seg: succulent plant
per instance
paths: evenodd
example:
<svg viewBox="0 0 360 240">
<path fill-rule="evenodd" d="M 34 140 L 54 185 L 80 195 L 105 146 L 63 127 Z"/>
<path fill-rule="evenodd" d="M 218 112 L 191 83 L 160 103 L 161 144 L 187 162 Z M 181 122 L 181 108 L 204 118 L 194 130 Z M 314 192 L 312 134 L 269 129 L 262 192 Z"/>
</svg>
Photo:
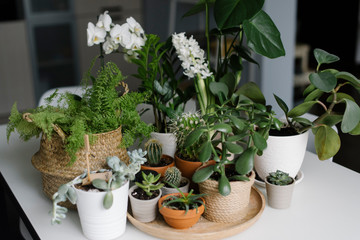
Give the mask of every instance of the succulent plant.
<svg viewBox="0 0 360 240">
<path fill-rule="evenodd" d="M 275 171 L 277 172 L 271 172 L 267 178 L 267 181 L 272 184 L 276 185 L 280 185 L 283 186 L 291 184 L 293 182 L 293 178 L 290 177 L 289 174 L 284 172 L 280 170 Z"/>
<path fill-rule="evenodd" d="M 184 147 L 185 140 L 188 135 L 194 130 L 204 125 L 204 121 L 201 116 L 198 112 L 193 113 L 189 112 L 185 112 L 187 113 L 183 113 L 175 119 L 171 119 L 170 131 L 174 133 L 176 137 L 177 141 L 177 147 L 178 153 L 180 153 L 182 157 L 189 159 L 194 159 L 192 160 L 198 159 L 198 150 L 202 142 L 201 139 L 196 143 L 188 147 Z"/>
<path fill-rule="evenodd" d="M 169 167 L 165 172 L 164 177 L 164 181 L 165 181 L 172 184 L 177 187 L 179 187 L 181 182 L 182 174 L 181 176 L 181 171 L 176 167 Z"/>
<path fill-rule="evenodd" d="M 137 186 L 144 190 L 147 195 L 150 196 L 157 190 L 161 189 L 164 185 L 163 183 L 158 184 L 154 184 L 159 180 L 161 176 L 160 172 L 159 174 L 155 176 L 151 173 L 150 172 L 147 176 L 143 171 L 142 174 L 143 179 L 142 183 L 136 182 L 135 183 Z"/>
<path fill-rule="evenodd" d="M 151 166 L 155 166 L 159 165 L 161 159 L 162 153 L 162 144 L 156 139 L 151 139 L 147 141 L 145 145 L 145 149 L 147 152 L 147 153 L 146 157 L 148 162 Z"/>
</svg>

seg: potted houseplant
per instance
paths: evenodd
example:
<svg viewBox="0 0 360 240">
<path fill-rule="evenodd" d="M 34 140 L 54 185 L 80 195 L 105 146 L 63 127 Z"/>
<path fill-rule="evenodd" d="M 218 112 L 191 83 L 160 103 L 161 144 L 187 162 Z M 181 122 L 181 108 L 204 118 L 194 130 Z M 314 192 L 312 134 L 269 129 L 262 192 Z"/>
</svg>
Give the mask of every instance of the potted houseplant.
<svg viewBox="0 0 360 240">
<path fill-rule="evenodd" d="M 178 189 L 182 192 L 188 193 L 190 182 L 189 178 L 183 177 L 181 172 L 176 166 L 166 169 L 163 180 L 164 184 L 165 184 L 162 189 L 162 195 L 165 195 L 178 192 Z"/>
<path fill-rule="evenodd" d="M 97 178 L 95 171 L 90 174 L 86 171 L 81 175 L 69 182 L 60 186 L 57 192 L 53 195 L 52 224 L 60 223 L 66 217 L 67 208 L 57 205 L 61 202 L 67 199 L 77 206 L 83 233 L 89 239 L 95 240 L 100 239 L 113 239 L 119 237 L 125 232 L 128 197 L 129 181 L 134 179 L 135 175 L 140 169 L 140 165 L 147 159 L 143 157 L 147 153 L 140 150 L 128 151 L 130 162 L 128 166 L 116 156 L 108 157 L 106 161 L 110 169 L 103 169 L 96 172 L 106 179 Z M 81 184 L 91 176 L 91 186 Z"/>
<path fill-rule="evenodd" d="M 284 101 L 279 97 L 275 95 L 276 100 L 279 105 L 285 114 L 285 122 L 280 132 L 274 130 L 268 140 L 268 147 L 261 156 L 255 158 L 255 168 L 260 177 L 263 179 L 271 172 L 281 169 L 289 173 L 291 177 L 295 177 L 301 166 L 306 149 L 307 135 L 310 129 L 315 136 L 315 147 L 319 160 L 325 160 L 334 156 L 340 148 L 340 138 L 337 132 L 332 128 L 336 124 L 340 124 L 342 132 L 355 135 L 360 134 L 360 109 L 353 97 L 343 92 L 344 86 L 351 86 L 358 90 L 360 89 L 360 81 L 350 73 L 333 69 L 319 69 L 325 64 L 329 64 L 338 61 L 338 57 L 323 50 L 319 49 L 314 49 L 314 55 L 318 64 L 315 73 L 309 74 L 310 84 L 304 91 L 304 102 L 290 110 Z M 315 105 L 319 105 L 323 110 L 320 116 L 312 121 L 301 116 L 308 112 Z M 293 152 L 297 151 L 298 160 L 295 161 L 296 156 L 288 157 L 291 156 L 284 151 L 291 149 L 290 142 L 291 138 L 300 138 L 303 144 L 296 143 Z M 276 144 L 277 142 L 283 145 L 283 148 Z"/>
<path fill-rule="evenodd" d="M 172 227 L 178 229 L 186 229 L 191 227 L 196 224 L 201 216 L 205 210 L 205 201 L 203 198 L 204 194 L 193 194 L 193 189 L 188 193 L 184 193 L 178 188 L 170 183 L 168 183 L 178 190 L 178 192 L 165 195 L 161 197 L 158 203 L 159 210 L 160 214 L 164 217 L 165 222 Z"/>
<path fill-rule="evenodd" d="M 132 211 L 134 218 L 141 222 L 151 222 L 156 218 L 157 214 L 157 203 L 160 198 L 162 193 L 161 188 L 165 185 L 162 183 L 155 184 L 160 180 L 161 174 L 154 175 L 150 172 L 147 176 L 143 171 L 142 174 L 143 179 L 142 182 L 135 182 L 135 185 L 131 187 L 129 191 L 129 195 L 131 206 Z"/>
<path fill-rule="evenodd" d="M 141 167 L 144 170 L 153 170 L 161 174 L 162 177 L 164 177 L 165 172 L 167 168 L 174 166 L 175 164 L 173 157 L 163 154 L 163 150 L 162 145 L 159 140 L 155 139 L 149 139 L 145 144 L 145 148 L 147 152 L 147 153 L 146 157 L 148 161 Z"/>
<path fill-rule="evenodd" d="M 100 44 L 101 55 L 99 58 L 101 62 L 101 67 L 96 76 L 91 76 L 91 70 L 97 58 L 93 60 L 90 69 L 84 78 L 85 92 L 83 96 L 78 96 L 67 93 L 59 96 L 65 103 L 55 107 L 50 105 L 42 106 L 28 110 L 25 114 L 18 111 L 15 103 L 12 109 L 7 130 L 7 138 L 15 130 L 20 133 L 20 138 L 25 140 L 42 135 L 40 149 L 32 158 L 32 163 L 43 175 L 43 184 L 46 195 L 50 198 L 62 183 L 66 183 L 81 173 L 85 167 L 84 148 L 83 138 L 85 134 L 89 134 L 91 146 L 90 165 L 92 170 L 106 167 L 105 158 L 110 155 L 118 156 L 122 160 L 128 162 L 126 147 L 131 146 L 137 138 L 142 136 L 149 137 L 153 128 L 142 121 L 136 109 L 137 105 L 145 101 L 148 93 L 129 92 L 123 80 L 125 79 L 116 65 L 112 62 L 104 63 L 103 54 L 108 52 L 108 43 L 115 40 L 109 35 L 117 25 L 112 26 L 106 12 L 100 16 L 96 26 L 89 22 L 88 31 L 88 45 Z M 130 28 L 122 33 L 126 36 L 133 33 Z M 53 95 L 48 98 L 49 103 L 57 94 L 56 90 Z M 123 42 L 115 44 L 119 46 Z"/>
<path fill-rule="evenodd" d="M 266 190 L 268 198 L 268 203 L 271 207 L 279 209 L 284 209 L 290 207 L 293 191 L 295 185 L 295 181 L 294 178 L 290 177 L 289 174 L 284 172 L 280 170 L 275 171 L 277 172 L 272 172 L 265 178 L 265 182 Z"/>
</svg>

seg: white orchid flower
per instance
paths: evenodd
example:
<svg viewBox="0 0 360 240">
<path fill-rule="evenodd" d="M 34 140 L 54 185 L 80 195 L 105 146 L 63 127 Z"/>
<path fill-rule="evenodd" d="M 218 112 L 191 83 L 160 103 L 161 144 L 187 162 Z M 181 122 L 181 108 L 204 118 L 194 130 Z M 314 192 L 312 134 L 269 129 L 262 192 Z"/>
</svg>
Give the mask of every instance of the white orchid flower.
<svg viewBox="0 0 360 240">
<path fill-rule="evenodd" d="M 129 29 L 138 37 L 144 38 L 144 31 L 142 27 L 133 17 L 130 17 L 126 19 L 127 24 L 129 25 Z"/>
<path fill-rule="evenodd" d="M 129 25 L 126 23 L 122 25 L 116 25 L 111 29 L 110 34 L 110 35 L 115 43 L 118 44 L 127 49 L 131 49 L 133 42 L 133 38 L 131 33 L 129 29 Z"/>
<path fill-rule="evenodd" d="M 100 28 L 104 28 L 107 32 L 109 32 L 111 27 L 112 21 L 111 17 L 110 16 L 109 14 L 108 16 L 108 11 L 105 11 L 104 14 L 102 14 L 100 15 L 97 23 L 96 26 Z"/>
<path fill-rule="evenodd" d="M 119 45 L 115 43 L 111 37 L 107 36 L 106 39 L 106 40 L 103 45 L 103 49 L 105 53 L 105 54 L 109 54 L 118 49 Z"/>
<path fill-rule="evenodd" d="M 92 46 L 95 44 L 99 44 L 105 41 L 106 33 L 105 29 L 97 27 L 92 23 L 90 22 L 88 23 L 87 34 L 87 42 L 88 46 Z"/>
</svg>

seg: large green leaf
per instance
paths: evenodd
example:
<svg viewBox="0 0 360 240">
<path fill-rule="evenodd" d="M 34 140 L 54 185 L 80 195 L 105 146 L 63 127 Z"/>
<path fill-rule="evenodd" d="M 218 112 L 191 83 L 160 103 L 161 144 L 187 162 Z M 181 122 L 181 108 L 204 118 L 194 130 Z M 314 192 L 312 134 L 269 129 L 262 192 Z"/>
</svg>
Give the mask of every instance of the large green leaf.
<svg viewBox="0 0 360 240">
<path fill-rule="evenodd" d="M 105 209 L 107 209 L 111 208 L 111 207 L 113 203 L 113 195 L 111 191 L 108 191 L 105 196 L 103 201 L 103 205 Z"/>
<path fill-rule="evenodd" d="M 349 134 L 354 135 L 360 135 L 360 121 L 357 126 L 351 131 L 350 130 Z"/>
<path fill-rule="evenodd" d="M 232 122 L 237 129 L 242 130 L 243 130 L 246 124 L 245 120 L 241 119 L 238 118 L 233 116 L 229 116 L 230 121 Z"/>
<path fill-rule="evenodd" d="M 254 147 L 251 147 L 247 149 L 236 159 L 235 166 L 236 171 L 241 175 L 245 175 L 249 173 L 253 168 L 254 157 L 256 150 Z"/>
<path fill-rule="evenodd" d="M 245 36 L 246 34 L 247 43 L 250 48 L 257 53 L 270 58 L 276 58 L 285 55 L 285 50 L 282 43 L 280 36 L 280 32 L 279 31 L 269 16 L 265 12 L 261 10 L 250 20 L 245 20 L 243 24 L 244 30 Z"/>
<path fill-rule="evenodd" d="M 317 101 L 307 101 L 309 102 L 304 102 L 298 105 L 289 111 L 288 116 L 292 118 L 300 116 L 306 113 L 311 109 L 313 105 L 317 103 Z"/>
<path fill-rule="evenodd" d="M 192 177 L 192 181 L 195 183 L 199 183 L 204 181 L 208 179 L 214 172 L 214 166 L 212 165 L 205 167 L 198 170 L 194 173 Z"/>
<path fill-rule="evenodd" d="M 229 90 L 227 86 L 224 82 L 211 82 L 209 86 L 211 93 L 220 97 L 219 98 L 222 96 L 226 98 L 228 96 Z"/>
<path fill-rule="evenodd" d="M 343 99 L 348 99 L 355 102 L 354 98 L 351 96 L 345 93 L 339 92 L 337 92 L 336 95 L 336 101 L 338 101 L 338 102 L 342 100 Z M 326 100 L 328 102 L 332 102 L 334 98 L 334 95 L 333 94 L 329 96 Z"/>
<path fill-rule="evenodd" d="M 239 154 L 243 152 L 243 148 L 242 146 L 235 143 L 229 142 L 225 142 L 226 144 L 226 148 L 227 148 L 229 152 L 236 154 Z"/>
<path fill-rule="evenodd" d="M 252 18 L 254 15 L 262 9 L 265 0 L 216 0 L 214 7 L 214 17 L 217 25 L 219 29 L 225 29 L 235 27 L 239 27 L 244 21 L 244 20 Z"/>
<path fill-rule="evenodd" d="M 351 131 L 359 124 L 360 118 L 360 109 L 358 105 L 355 102 L 348 99 L 344 99 L 346 103 L 346 106 L 341 125 L 341 129 L 343 133 L 347 133 Z"/>
<path fill-rule="evenodd" d="M 335 74 L 335 77 L 338 79 L 343 79 L 348 81 L 352 85 L 356 88 L 360 88 L 360 80 L 350 73 L 346 72 L 339 72 Z"/>
<path fill-rule="evenodd" d="M 253 101 L 257 103 L 266 104 L 265 98 L 260 89 L 254 82 L 247 82 L 247 83 L 241 86 L 236 92 L 237 95 L 243 95 L 247 97 Z"/>
<path fill-rule="evenodd" d="M 315 138 L 315 147 L 317 155 L 320 160 L 324 160 L 328 159 L 332 157 L 337 153 L 340 148 L 340 138 L 334 129 L 326 125 L 325 125 L 318 127 L 318 130 L 316 131 Z"/>
<path fill-rule="evenodd" d="M 327 63 L 327 64 L 335 62 L 339 60 L 339 59 L 340 58 L 335 55 L 329 53 L 321 49 L 317 48 L 315 49 L 314 50 L 314 56 L 318 63 L 319 64 Z"/>
<path fill-rule="evenodd" d="M 329 92 L 335 88 L 337 83 L 337 79 L 336 79 L 335 75 L 327 71 L 328 72 L 312 73 L 310 74 L 309 78 L 311 83 L 317 88 L 324 92 Z"/>
<path fill-rule="evenodd" d="M 267 145 L 266 140 L 260 133 L 256 132 L 255 131 L 252 135 L 255 147 L 261 151 L 264 151 L 262 150 L 266 149 Z"/>
<path fill-rule="evenodd" d="M 185 140 L 184 147 L 186 148 L 191 146 L 196 142 L 198 141 L 200 137 L 206 130 L 202 128 L 198 128 L 196 129 L 190 133 L 188 137 Z"/>
<path fill-rule="evenodd" d="M 201 148 L 199 156 L 199 161 L 201 162 L 205 162 L 209 160 L 211 156 L 212 150 L 212 146 L 210 141 L 208 141 L 204 143 L 201 147 Z"/>
<path fill-rule="evenodd" d="M 231 126 L 225 123 L 219 123 L 211 127 L 211 130 L 214 130 L 225 133 L 229 133 L 233 131 L 232 130 Z"/>
<path fill-rule="evenodd" d="M 226 84 L 228 90 L 226 91 L 230 92 L 231 95 L 232 94 L 236 86 L 235 87 L 236 80 L 234 74 L 232 72 L 228 72 L 228 73 L 224 75 L 224 76 L 219 79 L 219 82 Z M 210 89 L 212 84 L 210 82 Z M 228 94 L 224 96 L 226 96 L 227 98 Z M 226 90 L 224 89 L 225 90 L 224 93 L 225 94 Z"/>
<path fill-rule="evenodd" d="M 282 109 L 286 116 L 288 113 L 289 109 L 287 105 L 281 98 L 274 94 L 273 94 L 277 103 L 281 109 Z"/>
<path fill-rule="evenodd" d="M 219 184 L 218 188 L 219 192 L 222 196 L 226 196 L 230 194 L 231 192 L 231 188 L 230 183 L 228 179 L 225 174 L 224 172 L 222 175 L 221 173 L 221 176 L 219 180 Z"/>
</svg>

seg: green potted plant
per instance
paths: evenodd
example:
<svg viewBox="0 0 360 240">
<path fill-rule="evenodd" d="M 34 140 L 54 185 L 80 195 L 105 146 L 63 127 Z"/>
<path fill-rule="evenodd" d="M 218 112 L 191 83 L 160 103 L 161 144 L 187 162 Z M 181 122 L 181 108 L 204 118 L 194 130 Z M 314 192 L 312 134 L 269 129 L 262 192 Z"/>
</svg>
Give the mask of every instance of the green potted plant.
<svg viewBox="0 0 360 240">
<path fill-rule="evenodd" d="M 151 138 L 145 144 L 145 148 L 147 152 L 147 153 L 146 157 L 148 161 L 141 166 L 142 170 L 153 170 L 159 173 L 164 178 L 165 170 L 175 165 L 175 163 L 173 157 L 169 156 L 170 155 L 163 154 L 163 149 L 162 144 L 159 140 Z"/>
<path fill-rule="evenodd" d="M 113 42 L 118 48 L 123 42 L 116 42 L 122 36 L 113 34 L 119 25 L 113 25 L 109 16 L 106 12 L 100 16 L 96 26 L 89 22 L 88 29 L 88 46 L 100 45 L 100 54 L 101 67 L 95 76 L 91 76 L 91 70 L 97 58 L 92 61 L 90 69 L 84 78 L 85 92 L 83 96 L 78 96 L 68 93 L 60 94 L 61 103 L 57 106 L 47 105 L 28 110 L 25 114 L 19 112 L 15 103 L 12 109 L 7 130 L 8 140 L 12 132 L 16 131 L 20 133 L 20 138 L 26 141 L 33 137 L 38 137 L 42 134 L 40 149 L 32 158 L 33 165 L 44 175 L 43 188 L 46 194 L 50 199 L 61 183 L 68 182 L 83 171 L 85 165 L 84 142 L 84 134 L 90 135 L 91 151 L 90 169 L 97 169 L 106 167 L 105 159 L 109 155 L 114 155 L 127 162 L 126 148 L 132 145 L 137 138 L 148 137 L 154 128 L 140 120 L 140 116 L 135 107 L 147 99 L 149 93 L 128 92 L 123 76 L 117 66 L 113 62 L 104 63 L 103 53 L 109 53 L 109 44 Z M 129 23 L 122 24 L 128 27 L 128 31 L 121 32 L 125 36 L 131 36 L 134 28 L 130 27 Z M 53 95 L 48 98 L 48 103 L 59 94 L 55 91 Z M 135 46 L 129 46 L 129 51 Z M 141 39 L 141 35 L 137 39 Z"/>
<path fill-rule="evenodd" d="M 176 193 L 172 193 L 165 195 L 158 200 L 158 205 L 160 214 L 164 217 L 165 222 L 172 227 L 178 229 L 186 229 L 191 227 L 196 224 L 201 216 L 205 210 L 205 205 L 204 194 L 193 194 L 193 189 L 188 193 L 184 193 L 178 188 L 174 184 L 168 183 L 179 191 Z"/>
<path fill-rule="evenodd" d="M 161 176 L 161 174 L 154 175 L 150 172 L 147 176 L 143 171 L 142 174 L 143 179 L 142 182 L 135 182 L 135 185 L 131 187 L 128 194 L 130 199 L 132 213 L 135 219 L 141 222 L 151 222 L 156 218 L 158 209 L 157 208 L 157 203 L 160 198 L 162 193 L 161 188 L 165 185 L 162 183 L 158 183 Z"/>
<path fill-rule="evenodd" d="M 304 102 L 296 106 L 290 110 L 284 101 L 279 97 L 275 95 L 275 99 L 285 114 L 285 121 L 281 131 L 272 131 L 271 134 L 276 136 L 270 136 L 268 140 L 268 149 L 265 150 L 263 155 L 255 158 L 255 168 L 260 177 L 263 179 L 271 172 L 281 169 L 287 172 L 293 177 L 295 177 L 301 166 L 306 149 L 307 134 L 311 134 L 310 129 L 315 136 L 315 147 L 319 160 L 325 160 L 334 156 L 340 148 L 341 143 L 339 135 L 332 127 L 336 124 L 340 126 L 342 132 L 354 135 L 360 134 L 360 109 L 354 98 L 343 91 L 345 86 L 350 86 L 358 90 L 360 89 L 360 80 L 348 72 L 339 71 L 332 68 L 326 69 L 321 69 L 322 65 L 333 63 L 340 59 L 336 56 L 320 49 L 315 49 L 314 54 L 317 64 L 316 72 L 309 74 L 310 84 L 304 91 Z M 316 119 L 311 121 L 301 116 L 310 111 L 314 105 L 320 105 L 323 111 Z M 295 143 L 293 149 L 290 143 L 292 138 L 300 138 L 303 144 Z M 293 153 L 290 155 L 285 152 L 286 150 Z M 277 145 L 278 142 L 282 146 Z"/>
<path fill-rule="evenodd" d="M 281 209 L 289 208 L 291 204 L 292 195 L 295 184 L 294 178 L 290 177 L 289 174 L 284 172 L 280 170 L 276 170 L 276 172 L 271 172 L 265 179 L 266 192 L 267 194 L 269 207 L 270 206 L 274 208 Z"/>
<path fill-rule="evenodd" d="M 178 192 L 178 188 L 182 192 L 188 193 L 190 182 L 189 178 L 183 177 L 181 171 L 176 167 L 174 166 L 167 169 L 166 170 L 164 176 L 163 181 L 165 184 L 162 189 L 162 195 L 165 195 Z"/>
<path fill-rule="evenodd" d="M 133 180 L 136 174 L 140 169 L 140 165 L 147 159 L 143 157 L 147 153 L 140 150 L 128 151 L 130 162 L 128 166 L 116 156 L 106 158 L 109 169 L 103 169 L 96 171 L 92 171 L 89 176 L 87 170 L 82 174 L 71 181 L 60 186 L 57 192 L 53 195 L 52 219 L 52 224 L 59 224 L 66 216 L 67 208 L 57 205 L 67 199 L 77 206 L 83 233 L 88 239 L 99 239 L 99 235 L 103 239 L 113 239 L 119 237 L 125 232 L 126 224 L 126 218 L 128 198 L 129 181 Z M 96 178 L 91 180 L 91 185 L 83 185 L 84 181 L 90 176 L 98 174 L 105 178 Z"/>
</svg>

